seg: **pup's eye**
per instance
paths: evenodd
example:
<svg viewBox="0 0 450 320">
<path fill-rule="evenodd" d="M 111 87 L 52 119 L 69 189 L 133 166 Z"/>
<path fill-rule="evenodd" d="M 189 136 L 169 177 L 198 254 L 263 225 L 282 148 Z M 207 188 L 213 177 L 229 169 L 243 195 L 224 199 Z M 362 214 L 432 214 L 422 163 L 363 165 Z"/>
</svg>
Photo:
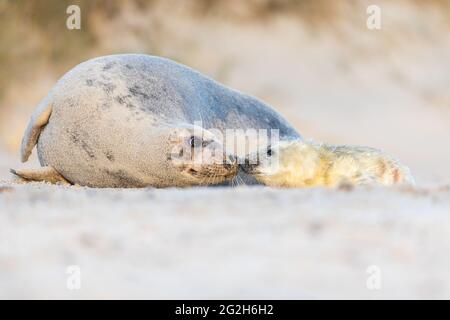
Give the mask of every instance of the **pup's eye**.
<svg viewBox="0 0 450 320">
<path fill-rule="evenodd" d="M 189 142 L 189 146 L 190 144 L 191 148 L 195 148 L 203 146 L 202 145 L 202 139 L 198 137 L 194 136 L 191 136 Z"/>
<path fill-rule="evenodd" d="M 268 148 L 266 153 L 268 157 L 271 157 L 273 153 L 272 149 L 270 148 Z"/>
</svg>

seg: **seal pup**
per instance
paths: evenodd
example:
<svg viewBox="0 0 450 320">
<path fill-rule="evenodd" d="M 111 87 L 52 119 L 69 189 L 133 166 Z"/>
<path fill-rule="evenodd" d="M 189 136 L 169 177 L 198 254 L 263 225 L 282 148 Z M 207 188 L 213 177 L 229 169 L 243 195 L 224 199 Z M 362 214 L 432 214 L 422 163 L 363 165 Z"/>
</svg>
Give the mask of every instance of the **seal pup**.
<svg viewBox="0 0 450 320">
<path fill-rule="evenodd" d="M 64 75 L 51 90 L 47 96 L 37 107 L 30 120 L 22 141 L 21 154 L 22 162 L 27 161 L 35 144 L 42 168 L 31 170 L 11 170 L 14 174 L 29 180 L 78 184 L 93 187 L 140 187 L 151 186 L 160 187 L 214 184 L 226 181 L 236 174 L 237 164 L 233 163 L 229 154 L 222 154 L 223 164 L 212 161 L 215 149 L 224 149 L 221 137 L 206 128 L 213 128 L 224 135 L 227 129 L 236 128 L 278 129 L 281 139 L 301 138 L 296 130 L 274 109 L 255 98 L 226 87 L 190 68 L 165 58 L 138 54 L 125 54 L 99 57 L 80 64 Z M 199 151 L 191 154 L 201 154 L 204 161 L 194 165 L 173 160 L 169 155 L 177 154 L 173 150 L 190 150 L 192 141 L 197 144 Z M 203 122 L 200 127 L 194 125 L 198 121 Z"/>
<path fill-rule="evenodd" d="M 293 188 L 350 186 L 372 184 L 377 184 L 387 186 L 398 184 L 405 184 L 414 185 L 414 180 L 408 167 L 404 166 L 396 159 L 379 150 L 368 147 L 341 145 L 337 146 L 316 143 L 311 141 L 294 140 L 290 141 L 281 141 L 277 145 L 269 147 L 259 154 L 259 159 L 253 164 L 247 159 L 246 163 L 241 166 L 244 171 L 252 175 L 260 182 L 268 186 Z"/>
</svg>

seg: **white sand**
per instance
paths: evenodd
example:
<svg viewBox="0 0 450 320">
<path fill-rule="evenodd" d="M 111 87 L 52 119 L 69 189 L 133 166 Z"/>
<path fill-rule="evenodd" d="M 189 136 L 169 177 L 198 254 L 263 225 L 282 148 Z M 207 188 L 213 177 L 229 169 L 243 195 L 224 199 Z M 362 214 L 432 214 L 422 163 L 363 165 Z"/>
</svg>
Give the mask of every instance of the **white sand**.
<svg viewBox="0 0 450 320">
<path fill-rule="evenodd" d="M 313 298 L 450 298 L 450 258 L 447 253 L 450 246 L 450 188 L 420 191 L 388 189 L 328 190 L 278 190 L 259 187 L 171 189 L 120 190 L 61 187 L 37 183 L 25 185 L 2 183 L 10 188 L 0 191 L 0 298 Z M 68 290 L 66 284 L 68 277 L 66 270 L 69 265 L 78 265 L 81 271 L 81 290 Z M 369 275 L 366 271 L 372 264 L 381 270 L 381 290 L 369 290 L 366 285 Z"/>
</svg>

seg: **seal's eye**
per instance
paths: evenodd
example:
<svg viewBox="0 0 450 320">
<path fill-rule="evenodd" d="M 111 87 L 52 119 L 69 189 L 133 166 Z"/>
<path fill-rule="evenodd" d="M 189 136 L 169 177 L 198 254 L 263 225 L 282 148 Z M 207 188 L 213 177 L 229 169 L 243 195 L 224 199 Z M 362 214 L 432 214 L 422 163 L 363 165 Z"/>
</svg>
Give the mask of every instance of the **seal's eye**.
<svg viewBox="0 0 450 320">
<path fill-rule="evenodd" d="M 268 157 L 271 157 L 273 153 L 272 149 L 270 148 L 268 148 L 266 153 Z"/>
<path fill-rule="evenodd" d="M 198 137 L 194 136 L 191 136 L 189 140 L 189 144 L 191 147 L 192 148 L 197 148 L 202 146 L 202 139 Z"/>
</svg>

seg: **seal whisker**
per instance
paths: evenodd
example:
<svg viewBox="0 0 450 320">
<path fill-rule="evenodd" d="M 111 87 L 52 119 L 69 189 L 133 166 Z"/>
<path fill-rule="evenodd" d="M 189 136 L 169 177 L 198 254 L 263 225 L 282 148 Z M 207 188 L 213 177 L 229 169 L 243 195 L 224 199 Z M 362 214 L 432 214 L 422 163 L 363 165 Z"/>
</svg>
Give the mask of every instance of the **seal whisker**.
<svg viewBox="0 0 450 320">
<path fill-rule="evenodd" d="M 212 174 L 211 172 L 207 172 L 206 175 L 206 184 L 204 185 L 209 185 L 212 180 Z"/>
<path fill-rule="evenodd" d="M 238 179 L 237 175 L 236 177 L 235 177 L 232 179 L 233 187 L 235 187 L 235 188 L 239 186 Z"/>
<path fill-rule="evenodd" d="M 239 179 L 240 183 L 240 186 L 246 185 L 245 181 L 241 178 L 243 177 L 237 176 L 235 176 Z"/>
</svg>

